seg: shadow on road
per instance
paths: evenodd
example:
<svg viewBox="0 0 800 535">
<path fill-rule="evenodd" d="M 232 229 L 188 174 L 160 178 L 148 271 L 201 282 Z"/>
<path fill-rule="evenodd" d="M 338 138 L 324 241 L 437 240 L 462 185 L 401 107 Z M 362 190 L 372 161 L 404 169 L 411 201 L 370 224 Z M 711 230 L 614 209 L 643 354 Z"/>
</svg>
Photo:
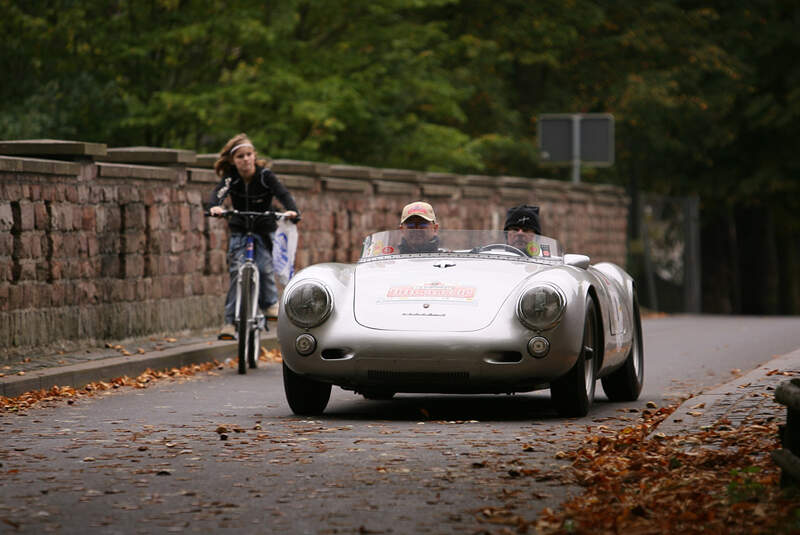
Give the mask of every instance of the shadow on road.
<svg viewBox="0 0 800 535">
<path fill-rule="evenodd" d="M 332 399 L 322 418 L 329 420 L 378 420 L 401 421 L 475 421 L 519 422 L 564 420 L 556 413 L 547 394 L 538 395 L 534 394 L 506 396 L 498 395 L 423 395 L 401 394 L 391 400 L 383 401 L 367 400 L 354 394 L 350 400 L 345 397 L 349 392 Z"/>
</svg>

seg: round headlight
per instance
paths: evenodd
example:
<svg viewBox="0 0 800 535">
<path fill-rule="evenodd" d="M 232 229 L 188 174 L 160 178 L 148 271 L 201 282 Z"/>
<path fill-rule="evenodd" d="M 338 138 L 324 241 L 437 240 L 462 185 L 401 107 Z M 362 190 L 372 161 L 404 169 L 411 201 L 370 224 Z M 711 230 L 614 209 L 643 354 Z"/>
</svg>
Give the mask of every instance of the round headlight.
<svg viewBox="0 0 800 535">
<path fill-rule="evenodd" d="M 553 285 L 542 284 L 527 289 L 519 299 L 517 310 L 520 321 L 526 326 L 535 330 L 544 330 L 549 329 L 557 325 L 562 316 L 566 301 L 562 291 Z"/>
<path fill-rule="evenodd" d="M 285 300 L 285 312 L 290 321 L 300 327 L 308 328 L 318 326 L 327 319 L 333 307 L 333 301 L 327 288 L 317 281 L 307 281 L 294 286 Z"/>
</svg>

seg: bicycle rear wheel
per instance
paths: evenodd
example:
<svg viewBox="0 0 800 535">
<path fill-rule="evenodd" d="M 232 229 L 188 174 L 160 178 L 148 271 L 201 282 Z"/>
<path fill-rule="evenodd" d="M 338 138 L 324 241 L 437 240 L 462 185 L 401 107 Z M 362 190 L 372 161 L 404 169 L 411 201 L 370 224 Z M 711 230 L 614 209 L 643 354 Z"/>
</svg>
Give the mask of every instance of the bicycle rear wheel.
<svg viewBox="0 0 800 535">
<path fill-rule="evenodd" d="M 252 303 L 256 296 L 254 296 L 254 268 L 251 266 L 245 266 L 239 273 L 240 281 L 238 337 L 238 374 L 246 374 L 248 362 L 253 351 L 253 344 L 252 336 L 254 324 L 253 309 Z"/>
</svg>

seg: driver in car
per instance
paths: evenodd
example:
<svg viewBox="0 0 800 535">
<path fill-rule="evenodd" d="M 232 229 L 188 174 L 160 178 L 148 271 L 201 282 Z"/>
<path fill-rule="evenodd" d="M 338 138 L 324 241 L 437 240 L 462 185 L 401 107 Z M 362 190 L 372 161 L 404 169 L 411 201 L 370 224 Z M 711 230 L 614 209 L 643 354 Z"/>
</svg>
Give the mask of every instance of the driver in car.
<svg viewBox="0 0 800 535">
<path fill-rule="evenodd" d="M 535 256 L 532 254 L 531 243 L 535 249 L 539 248 L 535 246 L 534 236 L 541 233 L 541 227 L 539 219 L 539 206 L 519 205 L 509 209 L 504 226 L 504 230 L 506 233 L 506 243 L 511 246 L 515 247 L 529 256 Z"/>
<path fill-rule="evenodd" d="M 439 248 L 438 224 L 432 207 L 428 202 L 416 201 L 406 205 L 403 209 L 399 227 L 402 231 L 403 236 L 398 252 L 402 254 L 438 252 Z"/>
</svg>

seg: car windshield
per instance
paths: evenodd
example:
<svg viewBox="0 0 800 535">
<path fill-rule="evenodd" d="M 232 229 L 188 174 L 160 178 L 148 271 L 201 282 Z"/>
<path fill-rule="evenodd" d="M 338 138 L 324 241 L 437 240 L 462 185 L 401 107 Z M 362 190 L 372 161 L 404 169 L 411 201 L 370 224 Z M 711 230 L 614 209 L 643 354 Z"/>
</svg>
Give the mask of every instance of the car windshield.
<svg viewBox="0 0 800 535">
<path fill-rule="evenodd" d="M 536 234 L 517 231 L 487 230 L 440 230 L 436 233 L 430 229 L 400 229 L 377 232 L 364 239 L 360 262 L 395 255 L 453 256 L 474 256 L 538 262 L 552 264 L 562 264 L 564 252 L 557 240 Z"/>
</svg>

